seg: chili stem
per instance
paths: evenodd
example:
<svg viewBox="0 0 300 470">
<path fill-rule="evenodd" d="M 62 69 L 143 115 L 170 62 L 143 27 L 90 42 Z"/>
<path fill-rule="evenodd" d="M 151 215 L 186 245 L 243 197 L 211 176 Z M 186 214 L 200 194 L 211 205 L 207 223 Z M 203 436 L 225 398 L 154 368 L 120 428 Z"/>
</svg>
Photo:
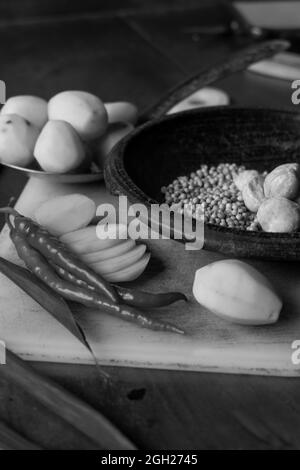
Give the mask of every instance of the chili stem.
<svg viewBox="0 0 300 470">
<path fill-rule="evenodd" d="M 8 207 L 4 207 L 0 208 L 0 213 L 2 213 L 16 216 L 20 216 L 20 215 L 14 208 L 7 206 Z"/>
</svg>

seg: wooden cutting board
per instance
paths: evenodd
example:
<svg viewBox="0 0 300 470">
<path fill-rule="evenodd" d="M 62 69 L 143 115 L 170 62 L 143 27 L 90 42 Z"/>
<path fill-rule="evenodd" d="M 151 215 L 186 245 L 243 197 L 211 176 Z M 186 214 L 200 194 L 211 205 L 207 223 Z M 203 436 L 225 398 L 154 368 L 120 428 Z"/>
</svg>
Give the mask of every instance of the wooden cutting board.
<svg viewBox="0 0 300 470">
<path fill-rule="evenodd" d="M 191 292 L 195 270 L 208 263 L 222 258 L 221 255 L 204 251 L 186 251 L 183 244 L 169 240 L 148 241 L 152 256 L 149 267 L 143 276 L 135 284 L 151 291 L 178 289 L 189 295 L 189 303 L 181 302 L 152 313 L 155 317 L 164 318 L 184 328 L 188 334 L 183 336 L 167 333 L 153 332 L 109 316 L 101 312 L 78 307 L 78 313 L 84 322 L 86 334 L 100 362 L 110 365 L 255 374 L 295 376 L 300 375 L 300 365 L 293 365 L 291 357 L 293 351 L 290 344 L 300 338 L 300 268 L 297 264 L 250 262 L 271 279 L 284 301 L 284 308 L 279 322 L 273 326 L 261 327 L 238 326 L 226 322 L 207 311 L 194 301 Z M 42 361 L 88 363 L 92 361 L 84 347 L 42 308 L 6 278 L 0 274 L 0 339 L 5 341 L 8 347 L 25 359 Z M 97 203 L 110 201 L 116 203 L 116 199 L 107 193 L 102 182 L 89 185 L 64 185 L 51 183 L 44 180 L 30 179 L 16 206 L 21 213 L 31 216 L 36 206 L 51 197 L 74 192 L 83 193 L 93 198 Z M 0 255 L 15 262 L 19 262 L 4 227 L 0 240 Z"/>
</svg>

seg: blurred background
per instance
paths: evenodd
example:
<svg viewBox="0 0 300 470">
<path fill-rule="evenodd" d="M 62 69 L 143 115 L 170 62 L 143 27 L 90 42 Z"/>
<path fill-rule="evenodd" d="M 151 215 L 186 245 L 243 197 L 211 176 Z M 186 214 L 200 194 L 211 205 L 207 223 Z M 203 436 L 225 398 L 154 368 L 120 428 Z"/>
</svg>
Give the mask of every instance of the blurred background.
<svg viewBox="0 0 300 470">
<path fill-rule="evenodd" d="M 232 9 L 232 2 L 219 0 L 84 0 L 1 0 L 0 5 L 0 46 L 1 56 L 0 79 L 5 81 L 7 97 L 22 94 L 38 95 L 47 99 L 62 90 L 73 89 L 85 90 L 97 95 L 105 102 L 126 100 L 134 102 L 141 112 L 156 101 L 170 89 L 190 75 L 205 69 L 239 49 L 264 37 L 292 36 L 293 50 L 299 51 L 298 32 L 296 28 L 300 21 L 300 3 L 296 1 L 244 1 L 234 2 L 236 8 Z M 233 104 L 290 105 L 290 90 L 285 81 L 248 73 L 243 73 L 226 79 L 216 85 L 229 93 Z M 6 201 L 9 193 L 19 194 L 26 181 L 24 176 L 13 173 L 13 184 L 0 185 L 0 198 Z M 1 178 L 9 182 L 10 170 L 1 170 Z M 263 30 L 257 27 L 263 25 L 269 29 Z"/>
</svg>

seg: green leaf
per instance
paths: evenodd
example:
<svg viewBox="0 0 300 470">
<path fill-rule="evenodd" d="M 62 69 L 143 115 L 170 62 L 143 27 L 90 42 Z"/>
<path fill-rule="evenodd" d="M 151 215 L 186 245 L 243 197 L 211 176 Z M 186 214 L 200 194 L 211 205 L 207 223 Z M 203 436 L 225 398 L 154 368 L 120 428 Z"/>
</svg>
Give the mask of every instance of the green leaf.
<svg viewBox="0 0 300 470">
<path fill-rule="evenodd" d="M 87 342 L 81 327 L 77 324 L 69 307 L 65 300 L 59 296 L 46 285 L 30 272 L 27 269 L 17 265 L 1 257 L 0 258 L 0 271 L 37 302 L 76 337 L 91 353 L 91 348 Z"/>
<path fill-rule="evenodd" d="M 26 361 L 22 360 L 10 351 L 6 349 L 6 365 L 0 367 L 0 378 L 6 381 L 19 398 L 14 405 L 22 404 L 21 415 L 30 416 L 33 408 L 29 407 L 26 396 L 30 396 L 30 403 L 34 402 L 34 412 L 39 418 L 40 424 L 47 428 L 43 436 L 38 435 L 29 431 L 37 444 L 48 449 L 49 444 L 59 441 L 59 433 L 54 438 L 53 433 L 59 431 L 64 433 L 63 444 L 58 444 L 58 448 L 63 445 L 72 449 L 73 444 L 81 437 L 83 449 L 124 450 L 136 450 L 135 446 L 118 428 L 99 412 L 81 400 L 47 377 L 40 374 Z M 17 437 L 11 433 L 6 436 L 4 444 L 16 444 Z M 0 424 L 0 445 L 5 431 Z M 18 411 L 14 409 L 12 415 L 16 418 Z M 10 442 L 7 441 L 10 436 Z"/>
<path fill-rule="evenodd" d="M 108 374 L 102 370 L 97 358 L 94 353 L 86 338 L 83 330 L 80 324 L 73 314 L 66 301 L 45 284 L 33 274 L 25 268 L 17 265 L 1 257 L 0 258 L 0 271 L 37 302 L 77 338 L 89 351 L 96 365 L 98 372 L 104 380 L 111 380 Z"/>
</svg>

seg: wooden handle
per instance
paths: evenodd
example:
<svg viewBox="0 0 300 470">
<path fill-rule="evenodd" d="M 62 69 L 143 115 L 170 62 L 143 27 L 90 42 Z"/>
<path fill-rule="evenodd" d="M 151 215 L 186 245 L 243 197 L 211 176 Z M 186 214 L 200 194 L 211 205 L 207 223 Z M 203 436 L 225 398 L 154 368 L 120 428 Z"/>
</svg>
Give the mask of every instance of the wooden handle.
<svg viewBox="0 0 300 470">
<path fill-rule="evenodd" d="M 245 70 L 251 64 L 272 56 L 275 54 L 285 50 L 290 46 L 289 42 L 284 40 L 272 40 L 259 43 L 240 50 L 224 61 L 187 79 L 173 89 L 162 99 L 143 114 L 140 119 L 141 122 L 156 119 L 164 115 L 177 103 L 181 101 L 194 92 L 201 88 L 235 73 Z"/>
</svg>

